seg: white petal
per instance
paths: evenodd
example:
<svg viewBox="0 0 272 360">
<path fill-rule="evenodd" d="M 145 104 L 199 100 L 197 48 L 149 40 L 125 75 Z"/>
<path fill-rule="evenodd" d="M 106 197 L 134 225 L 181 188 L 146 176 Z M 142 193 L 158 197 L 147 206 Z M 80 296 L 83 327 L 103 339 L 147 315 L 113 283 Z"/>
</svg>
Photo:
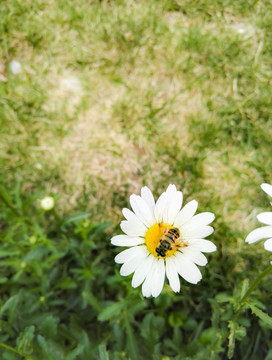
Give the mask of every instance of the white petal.
<svg viewBox="0 0 272 360">
<path fill-rule="evenodd" d="M 161 292 L 164 284 L 165 274 L 165 267 L 164 260 L 162 259 L 158 259 L 155 270 L 153 274 L 152 289 L 152 296 L 155 297 L 159 296 L 159 295 Z"/>
<path fill-rule="evenodd" d="M 168 223 L 168 211 L 171 205 L 171 203 L 175 201 L 175 199 L 177 191 L 175 185 L 171 184 L 170 184 L 167 189 L 165 193 L 166 194 L 166 198 L 163 211 L 162 214 L 162 218 L 163 222 Z"/>
<path fill-rule="evenodd" d="M 121 222 L 120 226 L 123 232 L 129 236 L 134 237 L 141 236 L 145 236 L 147 229 L 145 225 L 139 220 L 138 219 L 133 221 L 132 220 L 128 221 L 121 221 Z"/>
<path fill-rule="evenodd" d="M 202 252 L 206 252 L 208 253 L 216 251 L 216 247 L 215 244 L 208 240 L 204 239 L 192 239 L 194 240 L 189 240 L 189 246 L 197 249 Z"/>
<path fill-rule="evenodd" d="M 264 242 L 264 246 L 265 250 L 272 252 L 272 238 L 269 239 Z"/>
<path fill-rule="evenodd" d="M 182 192 L 178 191 L 174 191 L 171 197 L 171 198 L 168 203 L 163 215 L 163 221 L 168 224 L 172 225 L 173 224 L 176 217 L 180 210 L 182 205 L 183 197 Z"/>
<path fill-rule="evenodd" d="M 138 254 L 139 256 L 142 252 L 142 249 L 140 248 L 144 247 L 146 248 L 145 244 L 144 246 L 135 246 L 125 250 L 118 254 L 115 258 L 115 262 L 118 263 L 123 263 L 127 261 L 132 258 Z"/>
<path fill-rule="evenodd" d="M 177 215 L 175 219 L 174 224 L 175 227 L 179 227 L 183 225 L 185 223 L 192 218 L 196 211 L 198 206 L 198 204 L 196 200 L 193 200 L 191 201 L 185 205 Z"/>
<path fill-rule="evenodd" d="M 111 244 L 117 246 L 130 246 L 128 247 L 139 245 L 145 243 L 145 239 L 140 237 L 130 237 L 126 235 L 116 235 L 118 236 L 114 236 L 111 240 Z"/>
<path fill-rule="evenodd" d="M 150 226 L 154 225 L 156 222 L 154 215 L 154 213 L 144 199 L 139 196 L 136 197 L 137 201 L 137 204 L 141 212 L 142 216 L 145 220 L 149 227 Z"/>
<path fill-rule="evenodd" d="M 146 186 L 141 188 L 141 196 L 145 201 L 153 212 L 155 205 L 155 203 L 154 198 L 152 193 L 150 189 Z"/>
<path fill-rule="evenodd" d="M 140 251 L 142 252 L 135 254 L 135 256 L 131 258 L 123 264 L 120 270 L 121 277 L 122 276 L 127 276 L 134 272 L 142 262 L 149 254 L 149 253 L 145 246 L 141 246 L 143 247 L 138 247 L 142 250 Z"/>
<path fill-rule="evenodd" d="M 180 275 L 181 276 L 187 281 L 193 284 L 197 283 L 201 280 L 202 276 L 200 271 L 196 265 L 191 261 L 187 259 L 185 255 L 178 252 L 174 257 L 173 255 L 173 260 L 174 260 L 178 271 Z"/>
<path fill-rule="evenodd" d="M 137 269 L 136 269 L 132 279 L 132 287 L 136 288 L 137 287 L 143 282 L 149 273 L 151 269 L 153 263 L 155 259 L 156 258 L 152 255 L 149 255 L 148 257 L 144 259 Z"/>
<path fill-rule="evenodd" d="M 272 236 L 272 226 L 266 226 L 264 227 L 258 228 L 249 233 L 245 240 L 246 242 L 250 244 L 255 242 L 261 239 L 267 238 Z"/>
<path fill-rule="evenodd" d="M 203 226 L 199 228 L 194 226 L 193 227 L 189 226 L 185 228 L 186 229 L 181 228 L 181 235 L 186 239 L 204 238 L 208 236 L 213 233 L 214 230 L 213 227 L 209 226 Z"/>
<path fill-rule="evenodd" d="M 149 227 L 148 223 L 147 223 L 145 218 L 143 217 L 142 212 L 138 203 L 137 196 L 136 194 L 132 194 L 130 197 L 130 201 L 131 207 L 138 219 L 148 227 Z"/>
<path fill-rule="evenodd" d="M 151 296 L 152 292 L 152 289 L 153 277 L 156 270 L 157 262 L 157 260 L 154 256 L 154 260 L 152 263 L 149 273 L 148 273 L 144 282 L 142 286 L 142 292 L 143 296 L 147 297 Z"/>
<path fill-rule="evenodd" d="M 205 266 L 207 263 L 207 258 L 198 250 L 194 248 L 189 246 L 181 249 L 182 253 L 190 260 L 194 262 L 196 264 L 200 266 Z"/>
<path fill-rule="evenodd" d="M 136 217 L 136 221 L 139 220 L 135 214 L 135 213 L 130 210 L 127 208 L 123 208 L 122 211 L 123 214 L 126 219 L 126 220 L 130 221 L 128 220 L 134 220 Z"/>
<path fill-rule="evenodd" d="M 188 221 L 184 224 L 182 228 L 184 229 L 185 228 L 188 226 L 193 227 L 199 227 L 204 226 L 209 224 L 215 219 L 215 215 L 213 213 L 209 212 L 204 212 L 194 216 Z"/>
<path fill-rule="evenodd" d="M 169 206 L 177 193 L 176 186 L 172 184 L 170 184 L 167 189 L 165 193 L 162 194 L 160 198 L 159 198 L 155 207 L 155 216 L 157 221 L 160 222 L 162 221 L 168 223 L 168 212 Z M 158 215 L 156 218 L 156 207 L 158 211 Z M 158 207 L 157 205 L 158 203 Z"/>
<path fill-rule="evenodd" d="M 169 283 L 171 287 L 174 292 L 179 292 L 180 290 L 180 282 L 177 269 L 175 263 L 172 258 L 173 257 L 170 257 L 166 259 L 166 274 L 169 281 Z"/>
<path fill-rule="evenodd" d="M 130 203 L 133 210 L 139 220 L 141 221 L 148 227 L 152 226 L 155 222 L 155 219 L 153 213 L 150 208 L 147 204 L 144 199 L 143 200 L 140 196 L 133 194 L 130 197 Z"/>
<path fill-rule="evenodd" d="M 261 186 L 262 190 L 268 194 L 268 195 L 272 197 L 272 185 L 271 185 L 267 183 L 263 183 Z"/>
<path fill-rule="evenodd" d="M 140 218 L 139 220 L 139 216 L 138 218 L 135 213 L 130 210 L 126 208 L 123 208 L 122 212 L 124 216 L 127 220 L 128 221 L 132 222 L 136 224 L 140 224 L 138 225 L 141 226 L 141 224 L 145 224 L 146 222 L 141 220 Z"/>
<path fill-rule="evenodd" d="M 165 207 L 167 203 L 167 197 L 166 192 L 165 192 L 161 194 L 157 201 L 155 205 L 154 214 L 157 222 L 162 222 L 163 220 L 163 215 Z"/>
<path fill-rule="evenodd" d="M 264 224 L 268 225 L 272 225 L 272 212 L 264 212 L 257 215 L 258 222 L 259 221 Z"/>
<path fill-rule="evenodd" d="M 169 184 L 169 185 L 166 190 L 166 192 L 171 198 L 171 194 L 175 193 L 177 190 L 175 185 L 173 184 Z"/>
</svg>

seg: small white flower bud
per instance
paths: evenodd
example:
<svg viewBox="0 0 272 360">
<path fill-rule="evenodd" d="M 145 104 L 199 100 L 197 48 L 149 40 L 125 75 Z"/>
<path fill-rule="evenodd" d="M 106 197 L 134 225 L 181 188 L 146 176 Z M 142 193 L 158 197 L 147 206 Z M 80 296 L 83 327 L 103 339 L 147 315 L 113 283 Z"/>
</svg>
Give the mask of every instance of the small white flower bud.
<svg viewBox="0 0 272 360">
<path fill-rule="evenodd" d="M 49 211 L 53 209 L 55 205 L 55 201 L 53 197 L 49 196 L 47 196 L 43 198 L 40 202 L 40 204 L 41 208 L 45 211 Z"/>
<path fill-rule="evenodd" d="M 34 235 L 30 237 L 29 236 L 29 241 L 31 244 L 35 244 L 37 240 L 35 236 Z"/>
<path fill-rule="evenodd" d="M 22 266 L 20 267 L 24 269 L 27 265 L 28 264 L 24 261 L 22 261 L 20 265 Z"/>
<path fill-rule="evenodd" d="M 21 65 L 18 61 L 14 60 L 12 60 L 10 64 L 10 68 L 11 72 L 15 75 L 19 74 L 21 71 Z"/>
</svg>

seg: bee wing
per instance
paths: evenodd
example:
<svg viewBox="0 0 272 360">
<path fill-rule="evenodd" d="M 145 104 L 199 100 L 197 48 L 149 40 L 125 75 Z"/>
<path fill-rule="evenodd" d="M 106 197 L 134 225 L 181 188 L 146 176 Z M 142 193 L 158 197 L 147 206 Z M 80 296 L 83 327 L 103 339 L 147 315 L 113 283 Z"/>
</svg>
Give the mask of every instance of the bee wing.
<svg viewBox="0 0 272 360">
<path fill-rule="evenodd" d="M 178 238 L 180 239 L 177 239 L 175 243 L 177 247 L 182 247 L 187 246 L 186 243 L 181 239 L 183 238 Z"/>
</svg>

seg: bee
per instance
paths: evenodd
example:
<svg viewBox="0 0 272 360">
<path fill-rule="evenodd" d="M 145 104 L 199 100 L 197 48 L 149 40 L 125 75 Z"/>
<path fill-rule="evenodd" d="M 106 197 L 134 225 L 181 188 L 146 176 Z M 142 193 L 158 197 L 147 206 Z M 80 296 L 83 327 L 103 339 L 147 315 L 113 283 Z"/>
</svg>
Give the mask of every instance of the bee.
<svg viewBox="0 0 272 360">
<path fill-rule="evenodd" d="M 160 239 L 159 242 L 158 246 L 156 247 L 156 251 L 157 255 L 162 257 L 166 257 L 168 251 L 170 251 L 174 249 L 180 248 L 181 246 L 180 236 L 181 236 L 179 228 L 173 227 L 168 230 L 168 228 L 164 228 L 164 233 Z"/>
</svg>

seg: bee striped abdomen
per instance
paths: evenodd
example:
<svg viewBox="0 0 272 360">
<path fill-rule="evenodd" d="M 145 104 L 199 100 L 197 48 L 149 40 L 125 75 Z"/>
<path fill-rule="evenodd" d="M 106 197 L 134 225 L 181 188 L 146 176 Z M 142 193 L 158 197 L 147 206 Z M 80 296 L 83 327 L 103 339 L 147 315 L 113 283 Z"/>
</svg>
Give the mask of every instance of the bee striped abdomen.
<svg viewBox="0 0 272 360">
<path fill-rule="evenodd" d="M 178 228 L 173 227 L 168 230 L 165 230 L 165 233 L 160 240 L 160 241 L 156 249 L 157 256 L 166 257 L 168 251 L 170 251 L 174 248 L 180 247 L 176 244 L 176 239 L 177 241 L 180 237 L 180 232 Z"/>
<path fill-rule="evenodd" d="M 171 236 L 173 239 L 173 241 L 178 238 L 180 237 L 180 232 L 178 228 L 172 227 L 174 228 L 171 228 L 168 232 L 166 236 L 170 236 L 169 237 Z"/>
</svg>

